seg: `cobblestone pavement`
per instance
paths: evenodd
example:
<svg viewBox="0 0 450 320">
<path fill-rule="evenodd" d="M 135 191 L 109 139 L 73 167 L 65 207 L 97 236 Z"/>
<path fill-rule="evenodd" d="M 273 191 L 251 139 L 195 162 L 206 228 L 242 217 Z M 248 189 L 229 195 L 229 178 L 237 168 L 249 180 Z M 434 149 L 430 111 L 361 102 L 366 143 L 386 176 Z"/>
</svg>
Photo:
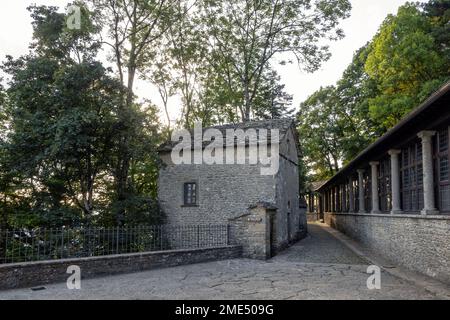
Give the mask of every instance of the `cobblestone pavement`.
<svg viewBox="0 0 450 320">
<path fill-rule="evenodd" d="M 368 290 L 366 284 L 368 276 L 366 272 L 368 264 L 326 231 L 320 225 L 312 224 L 309 227 L 310 236 L 269 261 L 258 261 L 246 259 L 238 259 L 198 264 L 87 280 L 82 280 L 82 290 L 67 290 L 65 284 L 47 285 L 46 290 L 36 291 L 25 289 L 0 292 L 0 299 L 213 299 L 217 300 L 226 299 L 380 299 L 436 299 L 432 293 L 411 284 L 384 272 L 381 276 L 381 290 Z"/>
</svg>

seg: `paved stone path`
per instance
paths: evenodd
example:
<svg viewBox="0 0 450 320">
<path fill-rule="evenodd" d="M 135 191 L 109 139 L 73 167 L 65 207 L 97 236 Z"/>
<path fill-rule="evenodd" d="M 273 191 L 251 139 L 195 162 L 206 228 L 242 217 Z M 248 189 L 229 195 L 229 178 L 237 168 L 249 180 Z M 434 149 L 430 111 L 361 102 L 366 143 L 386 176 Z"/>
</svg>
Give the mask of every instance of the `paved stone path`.
<svg viewBox="0 0 450 320">
<path fill-rule="evenodd" d="M 246 259 L 238 259 L 184 266 L 87 280 L 82 280 L 82 290 L 67 290 L 65 284 L 48 285 L 44 291 L 32 291 L 28 289 L 13 290 L 0 292 L 0 299 L 216 299 L 236 299 L 240 300 L 251 299 L 436 299 L 434 295 L 422 288 L 411 284 L 384 272 L 381 276 L 381 290 L 368 290 L 366 284 L 368 276 L 366 272 L 368 264 L 339 241 L 317 224 L 310 224 L 309 228 L 310 236 L 269 261 L 257 261 Z"/>
</svg>

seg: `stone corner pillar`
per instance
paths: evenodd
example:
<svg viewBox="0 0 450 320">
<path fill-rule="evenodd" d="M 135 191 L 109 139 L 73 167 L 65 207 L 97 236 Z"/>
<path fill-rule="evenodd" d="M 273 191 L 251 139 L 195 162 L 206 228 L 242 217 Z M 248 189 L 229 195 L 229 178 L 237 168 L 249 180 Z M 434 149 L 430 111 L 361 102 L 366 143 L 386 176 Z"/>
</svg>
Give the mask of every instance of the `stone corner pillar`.
<svg viewBox="0 0 450 320">
<path fill-rule="evenodd" d="M 391 158 L 391 185 L 392 207 L 391 214 L 400 214 L 403 212 L 401 208 L 400 180 L 400 169 L 399 156 L 402 150 L 392 149 L 387 152 Z"/>
<path fill-rule="evenodd" d="M 359 202 L 359 213 L 366 213 L 365 208 L 365 203 L 364 184 L 364 174 L 365 170 L 361 169 L 359 169 L 357 170 L 358 176 L 358 188 L 359 194 L 358 192 Z"/>
<path fill-rule="evenodd" d="M 371 175 L 372 185 L 371 183 L 372 189 L 372 209 L 371 213 L 375 214 L 379 214 L 380 212 L 379 202 L 378 181 L 378 168 L 379 162 L 375 161 L 373 161 L 369 163 L 371 167 Z"/>
<path fill-rule="evenodd" d="M 423 178 L 424 200 L 424 207 L 422 211 L 421 210 L 422 215 L 431 215 L 439 213 L 436 207 L 435 202 L 434 182 L 433 165 L 433 155 L 432 138 L 436 133 L 436 131 L 422 131 L 418 133 L 418 137 L 421 139 L 422 145 Z"/>
<path fill-rule="evenodd" d="M 263 260 L 269 259 L 276 254 L 276 250 L 280 248 L 281 244 L 277 240 L 277 234 L 276 230 L 277 226 L 277 209 L 273 204 L 265 202 L 258 202 L 248 208 L 247 212 L 237 217 L 228 219 L 229 229 L 229 240 L 232 244 L 241 246 L 244 258 Z M 272 240 L 271 234 L 275 235 Z M 271 228 L 274 228 L 273 233 Z"/>
</svg>

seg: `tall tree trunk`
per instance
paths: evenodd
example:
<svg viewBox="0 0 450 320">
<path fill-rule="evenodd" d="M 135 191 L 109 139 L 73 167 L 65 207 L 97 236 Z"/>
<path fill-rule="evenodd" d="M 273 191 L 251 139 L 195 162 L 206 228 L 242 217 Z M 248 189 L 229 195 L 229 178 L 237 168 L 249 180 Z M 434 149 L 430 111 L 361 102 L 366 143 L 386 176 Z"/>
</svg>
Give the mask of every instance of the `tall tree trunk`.
<svg viewBox="0 0 450 320">
<path fill-rule="evenodd" d="M 118 162 L 116 170 L 116 184 L 117 202 L 122 203 L 127 199 L 128 193 L 128 178 L 131 159 L 129 144 L 130 139 L 129 135 L 130 125 L 130 111 L 132 107 L 134 95 L 133 89 L 136 71 L 135 57 L 134 52 L 136 48 L 134 44 L 132 44 L 128 69 L 127 94 L 124 108 L 120 111 L 121 130 L 124 130 L 120 139 L 118 158 Z M 125 210 L 121 205 L 120 208 L 116 213 L 116 223 L 122 226 L 125 214 Z"/>
<path fill-rule="evenodd" d="M 251 103 L 250 99 L 249 84 L 247 80 L 244 83 L 244 113 L 243 122 L 249 122 L 250 120 Z"/>
</svg>

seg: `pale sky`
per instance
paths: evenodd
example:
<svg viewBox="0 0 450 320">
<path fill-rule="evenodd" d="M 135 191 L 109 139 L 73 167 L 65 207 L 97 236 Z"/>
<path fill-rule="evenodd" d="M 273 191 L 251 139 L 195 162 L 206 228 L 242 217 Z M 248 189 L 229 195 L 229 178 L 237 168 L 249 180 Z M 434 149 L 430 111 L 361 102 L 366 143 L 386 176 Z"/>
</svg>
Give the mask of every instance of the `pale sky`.
<svg viewBox="0 0 450 320">
<path fill-rule="evenodd" d="M 294 96 L 293 106 L 298 109 L 299 104 L 322 86 L 334 84 L 341 76 L 343 72 L 352 60 L 353 53 L 368 42 L 374 36 L 383 20 L 388 14 L 397 12 L 397 8 L 408 1 L 402 0 L 351 0 L 353 8 L 349 19 L 343 21 L 341 25 L 345 32 L 346 37 L 342 40 L 329 44 L 332 57 L 329 61 L 323 64 L 320 70 L 312 74 L 303 73 L 294 65 L 279 66 L 275 67 L 281 76 L 281 80 L 286 86 L 286 91 Z M 1 0 L 0 5 L 0 61 L 4 60 L 5 55 L 16 57 L 27 53 L 29 44 L 32 36 L 31 19 L 26 7 L 34 3 L 64 7 L 70 0 Z M 151 88 L 149 84 L 139 81 L 135 89 L 139 96 L 149 98 L 158 104 L 160 100 L 155 90 Z M 172 120 L 178 117 L 180 108 L 178 100 L 174 97 L 170 104 L 170 113 Z M 420 2 L 428 2 L 425 0 L 420 0 Z"/>
</svg>

